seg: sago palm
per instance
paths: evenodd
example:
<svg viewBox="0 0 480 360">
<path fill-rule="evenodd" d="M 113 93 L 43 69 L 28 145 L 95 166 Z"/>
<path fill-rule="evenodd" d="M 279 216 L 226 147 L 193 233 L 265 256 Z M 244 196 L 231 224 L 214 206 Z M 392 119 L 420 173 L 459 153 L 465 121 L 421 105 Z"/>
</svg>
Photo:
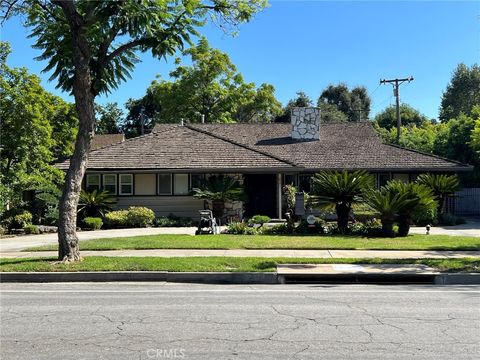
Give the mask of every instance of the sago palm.
<svg viewBox="0 0 480 360">
<path fill-rule="evenodd" d="M 314 175 L 313 180 L 313 195 L 334 205 L 337 215 L 337 222 L 339 230 L 343 233 L 347 232 L 349 215 L 352 207 L 352 204 L 361 201 L 362 195 L 365 190 L 373 187 L 374 181 L 372 176 L 365 171 L 356 171 L 352 172 L 344 171 L 324 171 Z"/>
<path fill-rule="evenodd" d="M 365 193 L 365 203 L 371 207 L 375 211 L 380 214 L 380 218 L 382 225 L 382 230 L 385 236 L 392 237 L 394 236 L 393 226 L 396 215 L 400 213 L 405 209 L 411 207 L 415 203 L 415 199 L 410 198 L 410 195 L 406 193 L 396 193 L 384 187 L 379 190 L 367 190 Z"/>
<path fill-rule="evenodd" d="M 425 185 L 431 189 L 438 202 L 437 206 L 437 210 L 438 214 L 443 214 L 444 210 L 444 206 L 445 200 L 449 195 L 453 195 L 456 191 L 460 190 L 460 183 L 458 177 L 455 175 L 446 175 L 442 174 L 438 175 L 432 174 L 420 174 L 417 179 L 417 183 Z"/>
<path fill-rule="evenodd" d="M 230 201 L 235 201 L 244 200 L 245 194 L 242 186 L 233 177 L 218 175 L 209 177 L 207 181 L 199 188 L 192 188 L 193 196 L 200 199 L 204 199 L 212 201 L 213 212 L 215 217 L 223 217 L 225 205 L 225 202 Z"/>
<path fill-rule="evenodd" d="M 108 191 L 100 191 L 94 190 L 91 192 L 87 192 L 82 189 L 79 200 L 79 204 L 77 210 L 81 218 L 90 217 L 103 217 L 105 213 L 111 210 L 116 201 L 114 197 L 112 197 Z"/>
<path fill-rule="evenodd" d="M 398 210 L 398 236 L 407 236 L 409 232 L 413 217 L 420 214 L 433 210 L 437 207 L 437 202 L 431 189 L 422 184 L 416 183 L 406 183 L 399 181 L 391 181 L 385 186 L 385 190 L 391 192 L 393 195 L 398 194 L 402 194 L 413 201 L 406 204 Z"/>
</svg>

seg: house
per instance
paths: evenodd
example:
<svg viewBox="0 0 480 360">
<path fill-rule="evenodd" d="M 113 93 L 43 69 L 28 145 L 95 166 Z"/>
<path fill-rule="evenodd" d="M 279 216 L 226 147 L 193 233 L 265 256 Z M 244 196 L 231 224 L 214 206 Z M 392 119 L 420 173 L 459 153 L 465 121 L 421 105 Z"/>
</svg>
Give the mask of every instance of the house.
<svg viewBox="0 0 480 360">
<path fill-rule="evenodd" d="M 117 143 L 124 142 L 125 138 L 124 134 L 97 134 L 93 137 L 91 145 L 91 150 L 96 150 L 103 147 Z"/>
<path fill-rule="evenodd" d="M 152 208 L 158 216 L 172 214 L 197 218 L 198 210 L 204 208 L 204 201 L 190 196 L 191 189 L 198 186 L 208 174 L 228 174 L 235 177 L 244 185 L 248 199 L 245 204 L 235 202 L 227 207 L 227 214 L 242 216 L 242 205 L 245 215 L 261 214 L 282 218 L 282 186 L 291 183 L 298 185 L 301 190 L 309 191 L 311 175 L 322 170 L 367 170 L 375 176 L 378 185 L 382 185 L 392 178 L 407 181 L 414 180 L 418 174 L 426 172 L 445 172 L 454 173 L 472 170 L 471 166 L 429 154 L 382 143 L 370 122 L 320 124 L 320 110 L 316 108 L 297 108 L 292 111 L 291 123 L 245 124 L 157 124 L 151 133 L 110 145 L 91 151 L 84 183 L 84 189 L 105 189 L 118 197 L 117 207 L 144 206 Z M 68 161 L 58 165 L 63 169 L 68 169 Z"/>
</svg>

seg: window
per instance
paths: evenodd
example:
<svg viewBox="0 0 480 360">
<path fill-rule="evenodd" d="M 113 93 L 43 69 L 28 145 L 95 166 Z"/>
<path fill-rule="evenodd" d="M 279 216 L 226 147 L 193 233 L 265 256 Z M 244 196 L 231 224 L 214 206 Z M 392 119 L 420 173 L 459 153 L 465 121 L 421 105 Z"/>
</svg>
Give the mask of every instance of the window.
<svg viewBox="0 0 480 360">
<path fill-rule="evenodd" d="M 291 185 L 296 186 L 297 182 L 297 175 L 293 174 L 285 174 L 284 179 L 284 184 L 287 185 Z"/>
<path fill-rule="evenodd" d="M 189 179 L 188 174 L 174 174 L 174 195 L 188 195 L 189 191 Z"/>
<path fill-rule="evenodd" d="M 171 195 L 172 193 L 172 187 L 171 174 L 158 174 L 158 195 Z"/>
<path fill-rule="evenodd" d="M 88 174 L 86 180 L 86 190 L 88 191 L 99 190 L 100 188 L 100 175 L 98 174 Z"/>
<path fill-rule="evenodd" d="M 390 173 L 380 173 L 378 174 L 377 183 L 377 187 L 381 187 L 387 184 L 390 180 Z"/>
<path fill-rule="evenodd" d="M 192 189 L 196 188 L 200 188 L 204 185 L 205 181 L 205 175 L 203 174 L 191 174 L 191 187 Z"/>
<path fill-rule="evenodd" d="M 299 190 L 303 192 L 309 192 L 311 191 L 312 175 L 310 174 L 303 174 L 299 176 Z"/>
<path fill-rule="evenodd" d="M 103 177 L 103 189 L 107 191 L 111 194 L 116 195 L 117 191 L 117 175 L 115 174 L 104 174 Z"/>
<path fill-rule="evenodd" d="M 120 179 L 120 195 L 132 195 L 133 193 L 133 175 L 131 174 L 121 174 L 119 175 Z"/>
<path fill-rule="evenodd" d="M 407 183 L 409 182 L 409 178 L 410 178 L 409 174 L 405 173 L 395 173 L 397 174 L 393 174 L 393 180 L 397 180 L 402 182 Z"/>
</svg>

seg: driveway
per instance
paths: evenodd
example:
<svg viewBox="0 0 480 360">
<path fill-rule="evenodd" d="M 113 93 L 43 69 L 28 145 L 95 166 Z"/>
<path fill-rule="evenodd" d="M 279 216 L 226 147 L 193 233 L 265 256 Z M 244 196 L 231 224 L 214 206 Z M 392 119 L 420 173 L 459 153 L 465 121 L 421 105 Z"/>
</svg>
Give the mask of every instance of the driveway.
<svg viewBox="0 0 480 360">
<path fill-rule="evenodd" d="M 480 218 L 474 218 L 470 219 L 467 219 L 467 223 L 462 225 L 450 226 L 440 226 L 432 227 L 430 231 L 430 235 L 440 235 L 463 236 L 467 236 L 480 237 Z M 410 233 L 415 234 L 425 234 L 426 232 L 425 227 L 411 227 Z"/>
<path fill-rule="evenodd" d="M 77 233 L 80 241 L 87 240 L 104 238 L 125 237 L 165 234 L 183 234 L 194 235 L 197 228 L 195 227 L 166 227 L 162 228 L 146 228 L 124 229 L 103 230 L 93 231 L 82 231 Z M 4 238 L 0 239 L 0 252 L 6 252 L 19 251 L 26 248 L 50 244 L 56 244 L 58 240 L 56 232 L 51 234 L 31 235 Z"/>
</svg>

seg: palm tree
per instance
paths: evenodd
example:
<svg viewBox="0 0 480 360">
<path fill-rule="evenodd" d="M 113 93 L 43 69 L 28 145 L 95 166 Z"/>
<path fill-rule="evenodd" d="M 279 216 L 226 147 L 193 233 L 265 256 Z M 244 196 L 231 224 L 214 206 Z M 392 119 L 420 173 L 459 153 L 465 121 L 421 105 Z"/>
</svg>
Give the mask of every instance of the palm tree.
<svg viewBox="0 0 480 360">
<path fill-rule="evenodd" d="M 417 183 L 425 185 L 431 189 L 438 202 L 437 207 L 437 212 L 439 215 L 444 213 L 444 206 L 445 200 L 449 195 L 453 195 L 456 191 L 460 190 L 460 183 L 458 177 L 455 175 L 448 175 L 420 174 L 417 179 Z"/>
<path fill-rule="evenodd" d="M 398 211 L 397 217 L 398 225 L 398 236 L 407 236 L 409 232 L 413 217 L 418 214 L 423 213 L 436 208 L 437 206 L 437 202 L 431 189 L 422 184 L 414 183 L 406 183 L 399 181 L 390 181 L 385 188 L 394 195 L 397 194 L 404 194 L 407 198 L 412 200 L 412 201 L 403 205 Z"/>
<path fill-rule="evenodd" d="M 222 218 L 224 214 L 225 202 L 230 201 L 237 201 L 244 200 L 245 194 L 242 186 L 233 178 L 228 176 L 218 175 L 209 177 L 208 179 L 201 188 L 192 188 L 193 196 L 200 199 L 204 199 L 212 201 L 212 212 L 215 217 Z"/>
<path fill-rule="evenodd" d="M 353 203 L 360 201 L 365 190 L 373 187 L 373 177 L 365 171 L 356 171 L 352 172 L 344 171 L 324 171 L 314 175 L 313 180 L 313 195 L 334 205 L 337 215 L 337 222 L 339 230 L 344 234 L 348 229 L 348 222 L 349 216 Z"/>
<path fill-rule="evenodd" d="M 387 187 L 383 187 L 378 190 L 369 190 L 365 191 L 365 201 L 372 209 L 380 214 L 380 218 L 382 225 L 382 230 L 385 236 L 394 237 L 393 225 L 394 225 L 396 215 L 400 213 L 405 209 L 413 206 L 416 200 L 411 198 L 409 193 L 395 193 L 394 191 L 390 191 Z"/>
<path fill-rule="evenodd" d="M 82 218 L 89 217 L 103 217 L 105 213 L 111 210 L 116 201 L 114 197 L 112 197 L 108 191 L 103 191 L 99 192 L 96 190 L 89 192 L 82 190 L 80 196 L 77 211 Z"/>
</svg>

